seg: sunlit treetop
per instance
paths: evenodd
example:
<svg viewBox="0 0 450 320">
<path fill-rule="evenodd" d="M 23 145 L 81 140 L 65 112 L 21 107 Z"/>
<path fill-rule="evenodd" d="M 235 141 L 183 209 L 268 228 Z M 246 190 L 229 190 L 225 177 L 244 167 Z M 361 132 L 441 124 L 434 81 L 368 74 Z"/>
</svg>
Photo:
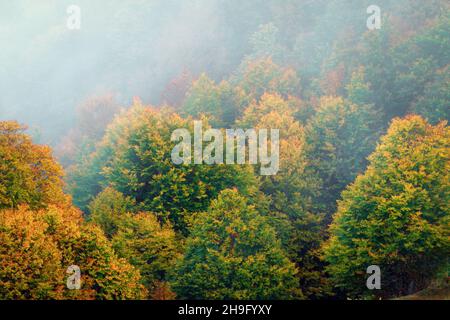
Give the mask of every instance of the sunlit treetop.
<svg viewBox="0 0 450 320">
<path fill-rule="evenodd" d="M 50 147 L 43 145 L 38 145 L 34 144 L 29 136 L 23 132 L 27 129 L 14 121 L 5 121 L 0 123 L 0 208 L 16 208 L 21 204 L 27 204 L 34 208 L 44 207 L 50 203 L 57 204 L 67 203 L 69 200 L 62 190 L 63 184 L 62 180 L 63 172 L 59 164 L 54 160 Z"/>
</svg>

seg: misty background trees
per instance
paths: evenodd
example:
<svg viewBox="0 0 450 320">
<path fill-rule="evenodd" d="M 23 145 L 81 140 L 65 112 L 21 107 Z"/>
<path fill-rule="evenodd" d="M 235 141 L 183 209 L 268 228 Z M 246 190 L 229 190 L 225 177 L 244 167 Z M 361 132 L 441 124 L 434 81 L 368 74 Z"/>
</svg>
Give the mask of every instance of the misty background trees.
<svg viewBox="0 0 450 320">
<path fill-rule="evenodd" d="M 371 1 L 350 0 L 144 1 L 77 2 L 81 10 L 81 30 L 69 30 L 66 25 L 68 2 L 51 0 L 40 3 L 23 0 L 0 4 L 0 38 L 7 44 L 0 52 L 0 299 L 172 299 L 176 298 L 245 299 L 392 298 L 448 282 L 449 182 L 449 118 L 450 8 L 447 1 L 381 0 L 382 29 L 366 29 L 367 9 Z M 259 176 L 258 165 L 174 165 L 170 159 L 172 131 L 179 128 L 193 129 L 193 120 L 201 120 L 205 128 L 276 128 L 280 130 L 280 170 L 275 176 Z M 68 290 L 65 285 L 67 266 L 79 265 L 84 283 L 81 290 Z M 369 291 L 365 285 L 367 266 L 379 265 L 382 272 L 382 289 Z"/>
</svg>

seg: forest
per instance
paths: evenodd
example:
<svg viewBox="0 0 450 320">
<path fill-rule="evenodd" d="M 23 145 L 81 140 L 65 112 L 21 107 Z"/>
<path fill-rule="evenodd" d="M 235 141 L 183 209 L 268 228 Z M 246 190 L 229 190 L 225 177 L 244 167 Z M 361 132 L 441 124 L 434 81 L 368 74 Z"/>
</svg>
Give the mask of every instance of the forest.
<svg viewBox="0 0 450 320">
<path fill-rule="evenodd" d="M 120 300 L 124 299 L 297 300 L 395 299 L 431 290 L 440 292 L 439 299 L 450 299 L 449 275 L 450 222 L 450 3 L 445 0 L 277 0 L 107 1 L 18 1 L 0 3 L 0 37 L 4 43 L 0 55 L 0 300 Z M 196 139 L 196 125 L 215 135 L 215 156 L 223 156 L 229 147 L 225 132 L 233 129 L 278 130 L 277 149 L 269 143 L 272 157 L 277 151 L 276 170 L 262 175 L 265 163 L 253 159 L 250 139 L 241 141 L 248 147 L 242 159 L 233 162 L 173 161 L 174 131 Z M 68 29 L 66 8 L 73 3 L 79 7 L 80 29 Z M 371 4 L 380 7 L 380 28 L 367 28 Z M 197 146 L 203 155 L 209 144 L 200 138 L 200 146 L 189 145 L 182 152 L 195 156 Z M 373 265 L 380 271 L 381 282 L 375 289 L 369 285 Z M 271 154 L 260 140 L 257 151 Z"/>
</svg>

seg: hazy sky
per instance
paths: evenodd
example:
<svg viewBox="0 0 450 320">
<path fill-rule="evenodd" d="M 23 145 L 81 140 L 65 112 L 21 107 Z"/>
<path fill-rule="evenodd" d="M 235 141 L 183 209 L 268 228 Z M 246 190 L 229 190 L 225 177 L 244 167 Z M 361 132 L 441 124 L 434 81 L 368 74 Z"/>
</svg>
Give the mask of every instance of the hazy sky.
<svg viewBox="0 0 450 320">
<path fill-rule="evenodd" d="M 10 1 L 0 0 L 0 38 L 2 45 L 0 52 L 0 120 L 15 119 L 41 130 L 45 142 L 52 142 L 72 124 L 74 107 L 88 96 L 114 91 L 125 106 L 135 96 L 140 96 L 148 103 L 158 103 L 162 89 L 169 80 L 181 73 L 185 67 L 195 74 L 207 70 L 212 77 L 220 78 L 224 72 L 238 63 L 243 53 L 225 49 L 234 38 L 233 27 L 223 22 L 223 15 L 218 5 L 220 1 L 136 1 L 40 0 L 20 0 Z M 66 11 L 70 4 L 78 5 L 81 10 L 81 30 L 68 30 L 67 21 L 69 15 Z"/>
<path fill-rule="evenodd" d="M 262 24 L 273 23 L 281 31 L 276 40 L 285 48 L 297 50 L 296 63 L 302 65 L 301 79 L 317 71 L 339 38 L 339 34 L 351 27 L 353 33 L 361 35 L 366 31 L 366 9 L 372 0 L 145 0 L 0 0 L 0 120 L 15 120 L 28 125 L 42 134 L 41 142 L 54 144 L 74 124 L 74 108 L 89 97 L 113 92 L 123 106 L 129 106 L 134 96 L 140 96 L 145 103 L 158 104 L 163 90 L 167 83 L 185 70 L 196 76 L 203 72 L 215 80 L 227 77 L 237 68 L 244 57 L 252 52 L 251 37 Z M 70 30 L 67 26 L 67 8 L 71 5 L 77 5 L 81 10 L 81 30 Z M 385 12 L 394 5 L 402 11 L 407 0 L 377 0 Z"/>
</svg>

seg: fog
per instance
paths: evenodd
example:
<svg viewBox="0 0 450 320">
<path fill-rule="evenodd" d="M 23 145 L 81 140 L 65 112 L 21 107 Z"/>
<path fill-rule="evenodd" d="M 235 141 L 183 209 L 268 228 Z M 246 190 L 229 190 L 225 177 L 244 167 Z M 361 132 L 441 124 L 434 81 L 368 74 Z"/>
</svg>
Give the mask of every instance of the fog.
<svg viewBox="0 0 450 320">
<path fill-rule="evenodd" d="M 245 30 L 236 30 L 224 21 L 223 6 L 219 1 L 94 1 L 29 0 L 9 1 L 1 0 L 0 5 L 0 37 L 2 45 L 0 52 L 0 120 L 15 119 L 30 126 L 31 130 L 46 143 L 53 143 L 73 124 L 75 107 L 88 97 L 112 91 L 122 105 L 128 105 L 134 96 L 139 96 L 147 103 L 156 104 L 160 102 L 161 92 L 168 81 L 186 69 L 195 74 L 206 70 L 212 78 L 220 79 L 226 71 L 238 64 L 243 52 L 239 45 L 231 45 L 232 40 L 238 42 L 245 37 Z M 71 3 L 81 8 L 81 29 L 72 31 L 66 26 L 69 15 L 66 11 Z M 254 32 L 253 26 L 247 32 Z"/>
<path fill-rule="evenodd" d="M 28 125 L 36 140 L 54 145 L 75 122 L 74 109 L 89 97 L 113 92 L 122 106 L 128 106 L 136 95 L 146 104 L 160 104 L 163 90 L 169 81 L 187 69 L 194 77 L 205 71 L 210 77 L 218 81 L 231 75 L 244 58 L 258 50 L 250 40 L 261 24 L 273 23 L 280 30 L 276 40 L 283 48 L 280 52 L 299 51 L 294 63 L 302 66 L 301 75 L 302 81 L 306 81 L 309 75 L 316 72 L 339 39 L 339 35 L 353 22 L 352 32 L 363 34 L 365 30 L 366 8 L 373 1 L 299 0 L 274 1 L 252 0 L 243 1 L 231 0 L 146 0 L 121 0 L 99 1 L 77 0 L 0 0 L 0 120 L 15 120 Z M 77 5 L 81 10 L 81 29 L 72 30 L 67 27 L 67 8 L 71 5 Z M 385 9 L 394 6 L 401 9 L 406 1 L 382 0 L 377 2 Z"/>
</svg>

